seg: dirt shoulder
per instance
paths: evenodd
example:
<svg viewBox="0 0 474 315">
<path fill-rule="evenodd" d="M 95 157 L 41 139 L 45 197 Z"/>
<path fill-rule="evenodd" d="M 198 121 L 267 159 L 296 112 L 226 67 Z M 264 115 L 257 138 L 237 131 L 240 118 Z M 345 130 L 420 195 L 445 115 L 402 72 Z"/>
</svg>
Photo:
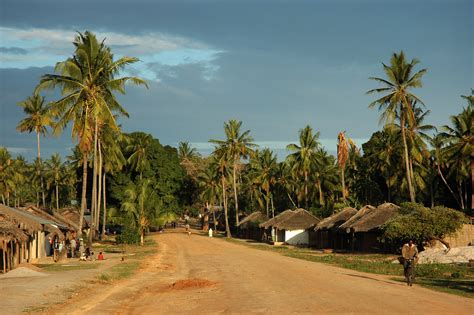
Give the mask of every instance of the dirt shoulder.
<svg viewBox="0 0 474 315">
<path fill-rule="evenodd" d="M 436 292 L 417 286 L 412 287 L 390 280 L 385 276 L 364 273 L 283 256 L 274 252 L 258 250 L 224 241 L 216 238 L 211 239 L 194 235 L 189 238 L 185 233 L 165 233 L 152 236 L 159 244 L 159 253 L 144 260 L 143 268 L 130 278 L 91 293 L 88 297 L 70 301 L 54 311 L 55 313 L 74 314 L 88 313 L 101 314 L 119 313 L 124 314 L 174 313 L 360 313 L 471 314 L 473 304 L 471 299 Z"/>
</svg>

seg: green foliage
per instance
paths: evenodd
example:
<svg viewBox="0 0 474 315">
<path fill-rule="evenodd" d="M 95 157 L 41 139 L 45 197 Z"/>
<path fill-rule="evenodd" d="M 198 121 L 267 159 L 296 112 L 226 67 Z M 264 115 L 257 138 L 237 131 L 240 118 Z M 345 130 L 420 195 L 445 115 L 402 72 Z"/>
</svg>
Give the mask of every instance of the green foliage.
<svg viewBox="0 0 474 315">
<path fill-rule="evenodd" d="M 414 203 L 403 203 L 400 210 L 400 214 L 396 216 L 383 226 L 384 232 L 383 237 L 390 240 L 415 240 L 418 244 L 435 239 L 441 239 L 447 235 L 455 232 L 461 227 L 465 220 L 464 215 L 458 211 L 444 207 L 439 206 L 431 209 L 427 208 L 422 205 Z"/>
<path fill-rule="evenodd" d="M 121 234 L 117 235 L 116 240 L 117 244 L 138 244 L 140 241 L 140 233 L 137 228 L 130 227 L 126 227 L 122 232 Z"/>
</svg>

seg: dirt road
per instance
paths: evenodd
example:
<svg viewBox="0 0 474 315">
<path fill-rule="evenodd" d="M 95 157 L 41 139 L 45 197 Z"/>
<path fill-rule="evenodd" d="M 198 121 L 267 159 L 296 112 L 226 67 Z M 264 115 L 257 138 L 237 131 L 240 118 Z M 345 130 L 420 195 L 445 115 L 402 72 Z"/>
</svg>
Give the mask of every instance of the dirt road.
<svg viewBox="0 0 474 315">
<path fill-rule="evenodd" d="M 131 278 L 100 292 L 95 292 L 93 298 L 84 298 L 62 307 L 60 311 L 64 313 L 115 314 L 221 313 L 313 313 L 416 314 L 473 314 L 474 304 L 471 299 L 436 292 L 416 286 L 411 287 L 389 280 L 385 277 L 348 270 L 282 256 L 276 253 L 258 250 L 221 240 L 194 235 L 189 238 L 183 233 L 165 233 L 154 236 L 159 244 L 159 254 L 149 259 L 143 269 Z"/>
</svg>

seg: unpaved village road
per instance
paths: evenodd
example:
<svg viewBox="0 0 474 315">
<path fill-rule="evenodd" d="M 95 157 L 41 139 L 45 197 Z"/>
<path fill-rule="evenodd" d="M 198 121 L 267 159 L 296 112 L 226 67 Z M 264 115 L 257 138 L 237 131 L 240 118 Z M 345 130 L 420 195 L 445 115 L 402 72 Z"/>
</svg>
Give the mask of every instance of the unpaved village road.
<svg viewBox="0 0 474 315">
<path fill-rule="evenodd" d="M 149 258 L 145 266 L 133 277 L 99 292 L 91 293 L 91 297 L 80 298 L 53 311 L 54 313 L 99 314 L 164 314 L 187 313 L 197 314 L 206 313 L 271 313 L 286 314 L 290 313 L 337 314 L 343 313 L 362 314 L 474 314 L 474 302 L 470 299 L 436 292 L 416 286 L 412 287 L 388 280 L 383 276 L 372 275 L 292 258 L 268 251 L 263 251 L 232 243 L 219 239 L 194 235 L 189 238 L 183 233 L 174 233 L 170 232 L 153 236 L 159 244 L 159 253 Z"/>
</svg>

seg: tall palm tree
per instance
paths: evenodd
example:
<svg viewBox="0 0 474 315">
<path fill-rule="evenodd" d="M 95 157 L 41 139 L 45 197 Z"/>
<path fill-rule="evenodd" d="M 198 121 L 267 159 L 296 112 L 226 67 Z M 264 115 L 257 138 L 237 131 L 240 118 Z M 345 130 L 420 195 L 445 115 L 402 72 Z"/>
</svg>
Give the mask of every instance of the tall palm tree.
<svg viewBox="0 0 474 315">
<path fill-rule="evenodd" d="M 271 194 L 273 186 L 275 185 L 277 180 L 276 175 L 277 163 L 277 159 L 273 152 L 267 148 L 263 149 L 265 150 L 255 152 L 254 156 L 251 160 L 251 171 L 254 175 L 252 180 L 265 192 L 266 210 L 267 216 L 269 216 L 269 206 L 272 198 Z M 272 205 L 272 216 L 274 216 L 274 208 Z"/>
<path fill-rule="evenodd" d="M 87 162 L 92 148 L 96 149 L 97 129 L 99 116 L 101 122 L 109 124 L 112 128 L 117 129 L 114 111 L 124 115 L 128 115 L 115 98 L 114 92 L 125 93 L 125 83 L 131 82 L 137 85 L 146 85 L 145 81 L 139 78 L 129 76 L 117 78 L 119 72 L 129 65 L 137 62 L 138 58 L 124 57 L 114 61 L 110 48 L 105 45 L 103 40 L 100 44 L 93 33 L 87 31 L 83 34 L 79 32 L 73 43 L 75 47 L 74 55 L 65 61 L 56 64 L 55 71 L 60 74 L 47 74 L 43 76 L 35 92 L 43 89 L 60 87 L 63 97 L 52 104 L 52 110 L 59 118 L 55 128 L 56 134 L 64 129 L 67 124 L 72 121 L 72 136 L 78 139 L 78 144 L 83 156 L 83 181 L 81 203 L 81 210 L 79 226 L 79 234 L 81 234 L 84 213 L 86 208 L 87 172 Z"/>
<path fill-rule="evenodd" d="M 46 166 L 46 170 L 47 182 L 48 186 L 54 185 L 55 189 L 55 193 L 56 209 L 59 209 L 59 187 L 61 180 L 62 175 L 63 177 L 64 170 L 60 156 L 56 153 L 56 154 L 52 155 L 51 159 L 45 162 Z"/>
<path fill-rule="evenodd" d="M 208 209 L 215 206 L 219 200 L 220 190 L 220 176 L 216 168 L 212 164 L 202 170 L 198 175 L 197 179 L 198 185 L 200 189 L 200 197 L 202 201 L 206 204 L 206 208 Z M 211 212 L 213 213 L 214 231 L 216 230 L 217 224 L 214 210 Z"/>
<path fill-rule="evenodd" d="M 209 141 L 223 147 L 228 151 L 227 155 L 232 162 L 233 166 L 232 168 L 233 172 L 233 185 L 235 206 L 236 224 L 237 226 L 239 223 L 238 189 L 237 186 L 238 167 L 242 158 L 246 159 L 253 152 L 252 148 L 256 146 L 253 142 L 252 144 L 253 138 L 249 135 L 251 130 L 247 130 L 241 133 L 242 121 L 230 120 L 224 124 L 224 129 L 226 137 L 226 140 L 211 140 Z"/>
<path fill-rule="evenodd" d="M 153 139 L 151 135 L 143 133 L 138 133 L 137 135 L 132 137 L 130 143 L 126 146 L 126 151 L 131 153 L 127 161 L 132 167 L 135 171 L 139 172 L 140 176 L 141 181 L 143 177 L 143 171 L 148 167 L 149 163 L 148 156 L 148 152 L 150 148 L 151 143 Z"/>
<path fill-rule="evenodd" d="M 389 65 L 382 63 L 386 78 L 373 77 L 369 78 L 383 84 L 383 87 L 368 90 L 367 94 L 380 93 L 386 94 L 372 102 L 369 107 L 374 107 L 378 105 L 379 110 L 382 111 L 381 120 L 391 124 L 398 114 L 400 122 L 404 151 L 405 168 L 410 200 L 415 203 L 415 192 L 413 186 L 409 163 L 409 154 L 406 133 L 406 126 L 411 124 L 414 118 L 413 106 L 413 102 L 416 101 L 423 105 L 423 103 L 411 90 L 422 86 L 421 78 L 426 73 L 426 69 L 420 70 L 413 74 L 414 68 L 419 62 L 417 59 L 413 59 L 408 63 L 402 50 L 400 53 L 393 53 Z"/>
<path fill-rule="evenodd" d="M 20 132 L 26 132 L 30 133 L 34 131 L 36 133 L 37 141 L 37 158 L 41 164 L 41 156 L 40 135 L 45 136 L 47 133 L 47 128 L 52 126 L 53 121 L 49 106 L 46 105 L 43 97 L 37 94 L 33 94 L 24 101 L 17 104 L 22 107 L 27 117 L 20 121 L 16 129 Z M 40 174 L 41 188 L 43 207 L 46 207 L 43 178 L 42 174 Z"/>
<path fill-rule="evenodd" d="M 229 224 L 228 215 L 228 209 L 227 186 L 227 179 L 230 172 L 230 164 L 229 151 L 225 146 L 221 145 L 215 148 L 212 155 L 213 159 L 211 161 L 210 167 L 215 168 L 220 176 L 220 180 L 222 196 L 222 200 L 223 204 L 225 220 L 226 232 L 226 237 L 232 237 Z"/>
<path fill-rule="evenodd" d="M 472 194 L 468 195 L 467 184 L 472 184 L 472 174 L 474 155 L 474 119 L 472 111 L 472 100 L 468 105 L 459 115 L 451 116 L 452 127 L 448 126 L 443 126 L 444 131 L 441 135 L 447 145 L 445 151 L 447 158 L 452 164 L 450 174 L 455 175 L 458 187 L 459 198 L 462 208 L 471 210 L 472 206 L 470 201 Z M 462 185 L 463 181 L 466 181 L 466 187 L 464 197 L 462 193 Z"/>
<path fill-rule="evenodd" d="M 187 174 L 194 180 L 196 180 L 198 175 L 199 169 L 199 164 L 196 160 L 199 156 L 199 155 L 195 148 L 191 147 L 190 143 L 186 141 L 184 142 L 180 142 L 178 146 L 178 156 L 181 164 L 185 169 Z"/>
<path fill-rule="evenodd" d="M 299 140 L 299 144 L 289 144 L 286 149 L 292 152 L 287 158 L 294 166 L 294 171 L 301 172 L 304 178 L 304 193 L 305 207 L 308 208 L 308 203 L 309 193 L 308 195 L 309 176 L 310 170 L 318 148 L 319 148 L 319 132 L 313 133 L 312 129 L 308 124 L 304 129 L 300 130 Z"/>
</svg>

